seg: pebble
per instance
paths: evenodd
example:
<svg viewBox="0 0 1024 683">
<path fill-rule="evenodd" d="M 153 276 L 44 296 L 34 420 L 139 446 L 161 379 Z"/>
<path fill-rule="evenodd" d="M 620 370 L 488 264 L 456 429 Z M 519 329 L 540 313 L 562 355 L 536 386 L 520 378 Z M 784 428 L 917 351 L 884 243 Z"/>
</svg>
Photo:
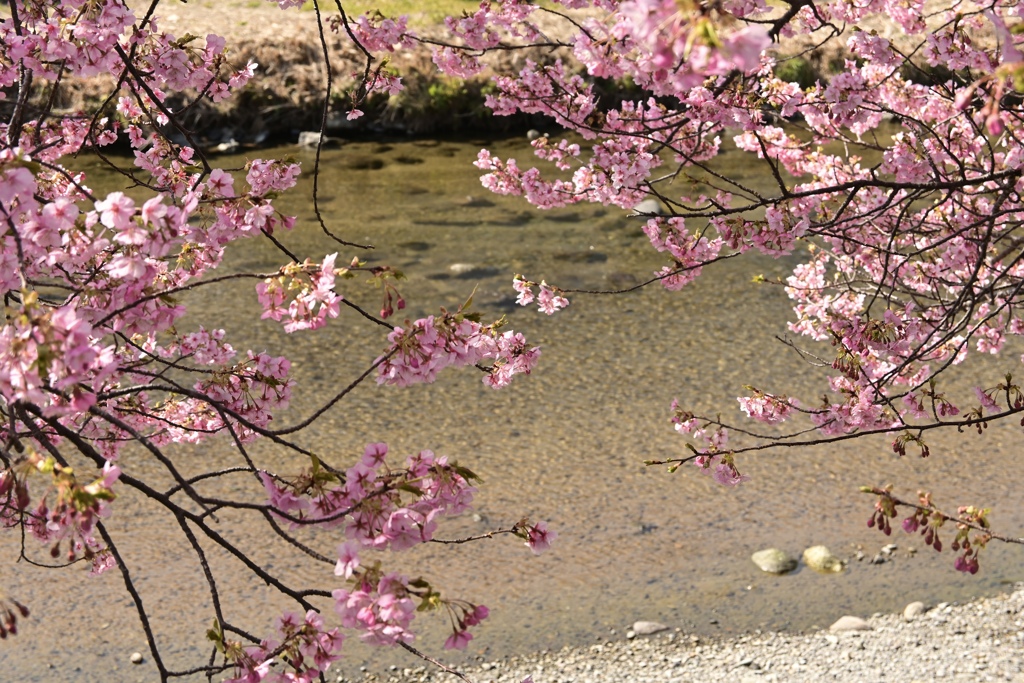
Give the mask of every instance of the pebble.
<svg viewBox="0 0 1024 683">
<path fill-rule="evenodd" d="M 762 571 L 773 574 L 784 574 L 793 571 L 797 566 L 797 560 L 782 550 L 775 548 L 768 548 L 754 553 L 750 558 Z"/>
<path fill-rule="evenodd" d="M 900 613 L 866 619 L 871 631 L 831 633 L 824 631 L 806 634 L 763 632 L 724 638 L 685 634 L 670 640 L 666 633 L 627 641 L 618 635 L 598 646 L 537 653 L 500 660 L 500 666 L 467 668 L 462 672 L 478 683 L 519 683 L 529 675 L 537 683 L 679 683 L 690 681 L 716 683 L 800 683 L 884 681 L 888 683 L 923 683 L 927 681 L 954 681 L 961 683 L 992 681 L 1024 683 L 1024 583 L 1016 585 L 1014 593 L 958 606 L 945 603 L 942 623 L 927 618 L 907 622 Z M 427 666 L 410 675 L 364 672 L 362 681 L 378 683 L 460 683 L 459 679 Z"/>
<path fill-rule="evenodd" d="M 648 621 L 637 621 L 632 625 L 632 630 L 637 635 L 652 635 L 669 629 L 669 626 L 658 622 Z"/>
<path fill-rule="evenodd" d="M 909 621 L 926 612 L 928 607 L 922 602 L 916 601 L 908 604 L 905 608 L 903 614 L 904 618 Z"/>
<path fill-rule="evenodd" d="M 830 626 L 829 630 L 832 632 L 855 631 L 864 631 L 872 629 L 868 622 L 858 617 L 846 615 L 840 618 Z"/>
<path fill-rule="evenodd" d="M 139 652 L 135 652 L 130 655 L 130 659 L 131 663 L 136 664 L 140 664 L 144 661 L 143 655 Z"/>
</svg>

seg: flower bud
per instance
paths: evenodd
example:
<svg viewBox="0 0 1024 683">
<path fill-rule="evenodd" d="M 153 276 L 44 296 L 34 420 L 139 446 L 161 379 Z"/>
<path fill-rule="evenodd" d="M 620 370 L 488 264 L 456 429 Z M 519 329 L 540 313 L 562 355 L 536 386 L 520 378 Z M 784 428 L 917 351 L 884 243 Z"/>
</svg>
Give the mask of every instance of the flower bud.
<svg viewBox="0 0 1024 683">
<path fill-rule="evenodd" d="M 29 493 L 27 487 L 24 483 L 18 482 L 15 487 L 16 507 L 19 511 L 24 511 L 28 508 L 30 501 Z"/>
</svg>

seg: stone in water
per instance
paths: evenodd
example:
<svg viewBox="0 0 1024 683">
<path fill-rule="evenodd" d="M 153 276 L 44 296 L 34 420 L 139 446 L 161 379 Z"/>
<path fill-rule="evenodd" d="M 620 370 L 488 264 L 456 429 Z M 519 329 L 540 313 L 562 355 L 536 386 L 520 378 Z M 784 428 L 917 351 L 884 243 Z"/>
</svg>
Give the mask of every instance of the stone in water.
<svg viewBox="0 0 1024 683">
<path fill-rule="evenodd" d="M 797 560 L 784 551 L 774 548 L 769 548 L 754 553 L 750 558 L 762 571 L 773 574 L 785 574 L 794 570 L 797 565 Z"/>
<path fill-rule="evenodd" d="M 831 553 L 827 547 L 818 545 L 809 548 L 804 551 L 803 556 L 804 562 L 810 567 L 816 571 L 823 573 L 836 573 L 842 571 L 844 565 L 842 561 Z"/>
</svg>

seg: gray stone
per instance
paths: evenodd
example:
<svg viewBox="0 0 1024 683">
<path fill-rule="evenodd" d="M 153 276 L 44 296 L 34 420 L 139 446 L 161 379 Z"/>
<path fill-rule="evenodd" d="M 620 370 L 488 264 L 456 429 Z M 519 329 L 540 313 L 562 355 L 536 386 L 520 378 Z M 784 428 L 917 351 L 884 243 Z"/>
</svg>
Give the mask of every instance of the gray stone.
<svg viewBox="0 0 1024 683">
<path fill-rule="evenodd" d="M 233 138 L 223 142 L 222 142 L 213 147 L 211 151 L 217 153 L 231 153 L 237 151 L 241 145 Z"/>
<path fill-rule="evenodd" d="M 299 133 L 297 144 L 301 147 L 315 149 L 320 142 L 321 137 L 321 133 L 317 131 L 304 131 Z M 330 147 L 338 147 L 340 142 L 337 138 L 324 137 L 323 142 L 321 146 L 325 148 Z"/>
<path fill-rule="evenodd" d="M 797 560 L 784 551 L 774 548 L 768 548 L 754 553 L 750 558 L 762 571 L 773 574 L 784 574 L 793 571 L 797 565 Z"/>
<path fill-rule="evenodd" d="M 830 626 L 829 630 L 832 632 L 857 631 L 866 631 L 871 629 L 870 625 L 864 620 L 858 617 L 846 615 L 842 617 Z"/>
<path fill-rule="evenodd" d="M 927 606 L 922 602 L 916 601 L 908 604 L 903 611 L 903 617 L 909 621 L 923 614 L 927 611 Z"/>
<path fill-rule="evenodd" d="M 527 139 L 531 142 L 543 136 L 542 135 L 539 130 L 533 129 L 527 130 Z"/>
<path fill-rule="evenodd" d="M 669 629 L 669 626 L 658 622 L 648 621 L 637 621 L 632 626 L 632 630 L 638 635 L 652 635 Z"/>
<path fill-rule="evenodd" d="M 823 573 L 837 573 L 842 571 L 844 566 L 843 561 L 833 555 L 827 547 L 819 545 L 808 548 L 804 551 L 803 556 L 804 561 L 808 566 L 816 571 Z"/>
</svg>

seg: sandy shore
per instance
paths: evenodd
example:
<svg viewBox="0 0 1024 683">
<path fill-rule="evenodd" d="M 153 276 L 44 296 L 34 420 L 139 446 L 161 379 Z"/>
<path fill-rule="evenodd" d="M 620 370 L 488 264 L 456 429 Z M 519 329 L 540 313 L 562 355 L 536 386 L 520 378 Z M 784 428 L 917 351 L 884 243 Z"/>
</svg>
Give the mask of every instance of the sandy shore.
<svg viewBox="0 0 1024 683">
<path fill-rule="evenodd" d="M 808 634 L 755 633 L 728 639 L 706 639 L 672 629 L 649 637 L 640 636 L 578 648 L 486 662 L 463 671 L 474 683 L 518 683 L 530 675 L 535 683 L 677 683 L 724 681 L 737 683 L 818 681 L 913 683 L 932 681 L 1010 681 L 1024 683 L 1024 582 L 1010 594 L 959 605 L 942 603 L 927 607 L 917 616 L 877 615 L 864 619 L 863 630 L 824 630 Z M 388 676 L 369 675 L 363 680 L 402 683 L 435 681 L 453 683 L 459 679 L 428 666 L 396 671 Z M 330 675 L 329 679 L 340 682 L 352 680 Z"/>
</svg>

